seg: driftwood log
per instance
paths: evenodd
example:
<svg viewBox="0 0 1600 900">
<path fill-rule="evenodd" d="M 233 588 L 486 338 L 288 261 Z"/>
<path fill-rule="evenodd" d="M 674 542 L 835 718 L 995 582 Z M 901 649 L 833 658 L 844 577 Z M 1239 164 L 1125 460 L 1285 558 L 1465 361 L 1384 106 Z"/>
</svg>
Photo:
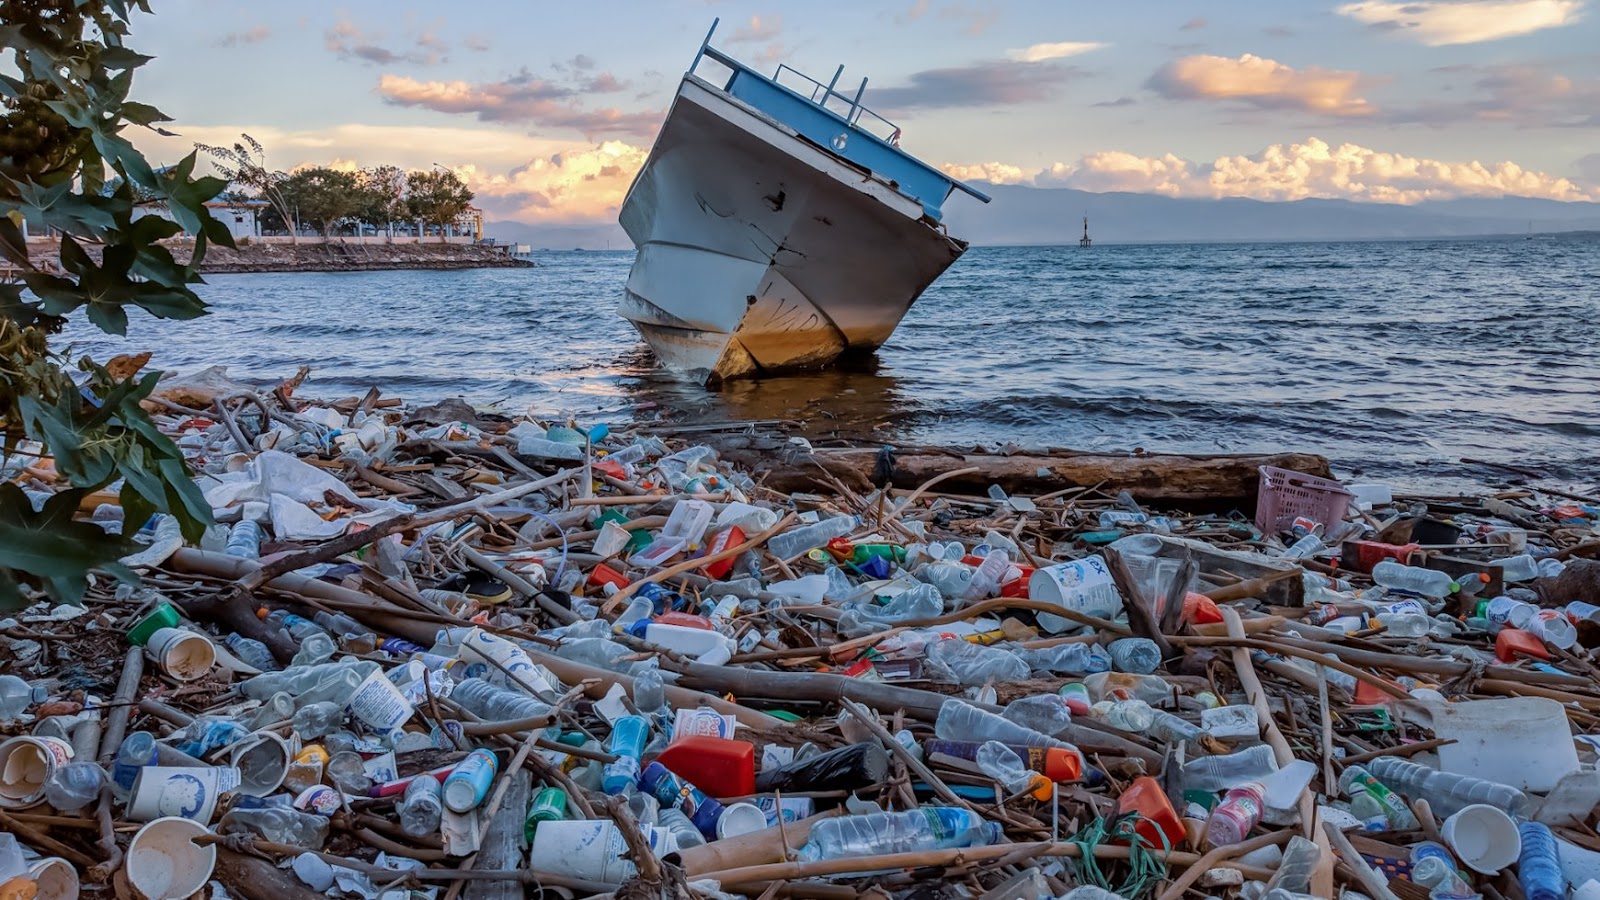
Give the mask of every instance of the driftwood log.
<svg viewBox="0 0 1600 900">
<path fill-rule="evenodd" d="M 1225 505 L 1252 504 L 1257 493 L 1260 466 L 1268 465 L 1322 477 L 1331 477 L 1327 458 L 1305 452 L 1252 455 L 1103 454 L 1063 450 L 1040 453 L 1005 454 L 957 451 L 945 448 L 908 447 L 894 449 L 893 486 L 910 490 L 936 476 L 972 467 L 979 471 L 943 480 L 941 490 L 982 495 L 990 485 L 999 484 L 1006 492 L 1025 496 L 1098 485 L 1109 495 L 1125 490 L 1140 500 Z M 770 488 L 783 492 L 831 489 L 824 475 L 831 475 L 857 491 L 871 488 L 878 456 L 877 449 L 818 449 L 808 452 L 770 436 L 731 435 L 712 440 L 722 458 L 747 472 Z"/>
</svg>

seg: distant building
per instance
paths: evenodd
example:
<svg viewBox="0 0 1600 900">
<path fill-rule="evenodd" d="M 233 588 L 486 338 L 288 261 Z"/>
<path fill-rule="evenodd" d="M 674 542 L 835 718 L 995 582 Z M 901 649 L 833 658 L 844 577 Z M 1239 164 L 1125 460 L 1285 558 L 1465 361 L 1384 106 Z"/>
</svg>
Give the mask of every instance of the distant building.
<svg viewBox="0 0 1600 900">
<path fill-rule="evenodd" d="M 481 241 L 483 236 L 483 210 L 475 206 L 469 205 L 465 211 L 457 218 L 454 224 L 457 235 L 470 236 L 476 241 Z"/>
<path fill-rule="evenodd" d="M 261 237 L 259 215 L 269 204 L 263 200 L 225 201 L 215 200 L 204 204 L 213 217 L 225 225 L 234 239 Z M 171 221 L 176 221 L 166 203 L 161 201 L 148 201 L 136 204 L 132 216 L 134 220 L 153 215 Z"/>
</svg>

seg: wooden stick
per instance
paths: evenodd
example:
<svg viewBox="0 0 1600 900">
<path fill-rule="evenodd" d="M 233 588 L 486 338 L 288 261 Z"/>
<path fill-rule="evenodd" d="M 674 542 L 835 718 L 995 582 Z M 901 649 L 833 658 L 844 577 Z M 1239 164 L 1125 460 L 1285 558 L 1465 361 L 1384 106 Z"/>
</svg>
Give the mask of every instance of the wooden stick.
<svg viewBox="0 0 1600 900">
<path fill-rule="evenodd" d="M 687 560 L 632 582 L 613 595 L 602 609 L 602 613 L 609 617 L 639 589 L 645 584 L 659 582 L 696 569 L 727 559 L 735 557 L 751 549 L 762 545 L 769 539 L 783 530 L 797 517 L 792 511 L 772 527 L 736 546 L 708 556 Z"/>
<path fill-rule="evenodd" d="M 1331 822 L 1323 822 L 1323 831 L 1338 851 L 1344 862 L 1354 873 L 1366 892 L 1378 900 L 1400 900 L 1390 889 L 1386 879 L 1372 869 L 1341 830 Z M 1331 893 L 1317 895 L 1331 897 Z"/>
</svg>

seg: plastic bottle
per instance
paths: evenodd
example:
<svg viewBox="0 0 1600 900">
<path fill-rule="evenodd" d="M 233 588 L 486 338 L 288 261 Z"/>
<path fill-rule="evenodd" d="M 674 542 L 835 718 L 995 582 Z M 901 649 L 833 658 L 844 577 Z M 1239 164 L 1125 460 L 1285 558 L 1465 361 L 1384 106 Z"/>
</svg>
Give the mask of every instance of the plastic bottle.
<svg viewBox="0 0 1600 900">
<path fill-rule="evenodd" d="M 787 560 L 801 555 L 812 549 L 821 547 L 836 538 L 843 537 L 855 531 L 859 523 L 856 517 L 847 515 L 825 519 L 815 524 L 787 531 L 768 540 L 767 549 L 778 558 Z"/>
<path fill-rule="evenodd" d="M 1037 799 L 1048 800 L 1052 792 L 1052 781 L 1041 774 L 1031 771 L 1023 762 L 1020 756 L 1004 744 L 994 741 L 989 741 L 982 744 L 976 754 L 975 763 L 981 771 L 1001 784 L 1009 796 L 1028 790 Z"/>
<path fill-rule="evenodd" d="M 141 768 L 156 764 L 156 743 L 154 735 L 148 732 L 138 731 L 127 735 L 119 746 L 114 759 L 112 771 L 113 793 L 118 800 L 126 801 Z"/>
<path fill-rule="evenodd" d="M 243 559 L 255 559 L 259 557 L 263 535 L 261 527 L 256 521 L 244 519 L 231 527 L 224 551 L 227 555 Z"/>
<path fill-rule="evenodd" d="M 966 596 L 975 575 L 975 569 L 960 562 L 956 560 L 931 562 L 917 567 L 911 574 L 916 578 L 935 587 L 945 599 L 953 601 L 960 601 Z"/>
<path fill-rule="evenodd" d="M 468 678 L 461 681 L 450 694 L 451 700 L 481 719 L 493 722 L 514 721 L 550 715 L 550 706 L 521 692 L 500 687 L 479 678 Z"/>
<path fill-rule="evenodd" d="M 1131 699 L 1116 701 L 1102 701 L 1096 704 L 1093 710 L 1104 721 L 1113 727 L 1127 732 L 1142 733 L 1154 723 L 1154 711 L 1149 704 L 1141 700 Z"/>
<path fill-rule="evenodd" d="M 1406 565 L 1392 559 L 1384 559 L 1373 567 L 1372 576 L 1376 583 L 1388 589 L 1404 591 L 1438 599 L 1448 596 L 1456 588 L 1452 578 L 1445 572 Z"/>
<path fill-rule="evenodd" d="M 1206 835 L 1208 843 L 1214 847 L 1230 846 L 1243 842 L 1260 819 L 1264 809 L 1265 788 L 1258 782 L 1251 781 L 1230 790 L 1222 802 L 1216 808 L 1207 822 Z"/>
<path fill-rule="evenodd" d="M 612 724 L 612 731 L 607 742 L 607 751 L 618 758 L 605 765 L 602 786 L 605 793 L 612 795 L 622 795 L 629 786 L 637 783 L 640 772 L 640 759 L 648 734 L 648 723 L 640 716 L 629 715 L 620 717 Z"/>
<path fill-rule="evenodd" d="M 677 808 L 662 808 L 658 814 L 657 827 L 667 830 L 673 835 L 679 848 L 685 849 L 706 844 L 706 839 L 687 816 Z"/>
<path fill-rule="evenodd" d="M 291 665 L 315 665 L 331 659 L 338 650 L 338 646 L 331 636 L 319 632 L 305 637 L 301 642 L 298 650 L 291 660 Z"/>
<path fill-rule="evenodd" d="M 1502 577 L 1504 582 L 1512 583 L 1526 581 L 1539 577 L 1539 571 L 1538 564 L 1530 554 L 1520 554 L 1513 556 L 1492 560 L 1489 565 L 1497 565 L 1502 567 Z"/>
<path fill-rule="evenodd" d="M 57 767 L 46 782 L 44 788 L 44 795 L 47 802 L 58 811 L 69 813 L 82 809 L 97 800 L 106 781 L 105 771 L 95 762 L 79 761 Z"/>
<path fill-rule="evenodd" d="M 473 751 L 452 770 L 443 783 L 441 790 L 444 805 L 454 813 L 465 813 L 475 808 L 483 802 L 498 770 L 498 760 L 492 752 L 484 749 L 478 749 Z"/>
<path fill-rule="evenodd" d="M 252 809 L 243 809 L 235 807 L 223 817 L 218 829 L 224 834 L 254 834 L 270 842 L 287 844 L 313 850 L 319 850 L 326 841 L 330 819 L 284 807 L 267 807 Z"/>
<path fill-rule="evenodd" d="M 1159 647 L 1152 641 L 1146 638 L 1130 637 L 1114 641 L 1109 645 L 1108 650 L 1115 667 L 1119 672 L 1147 675 L 1155 671 L 1162 661 Z"/>
<path fill-rule="evenodd" d="M 372 785 L 372 779 L 367 775 L 362 757 L 354 751 L 346 750 L 332 754 L 325 766 L 327 776 L 341 792 L 351 795 L 363 795 Z"/>
<path fill-rule="evenodd" d="M 982 686 L 986 684 L 1022 681 L 1031 674 L 1030 666 L 1018 655 L 1003 648 L 978 644 L 958 638 L 936 641 L 927 650 L 926 658 L 928 662 L 944 668 L 960 684 L 967 686 Z"/>
<path fill-rule="evenodd" d="M 267 623 L 284 629 L 298 642 L 314 634 L 329 635 L 313 621 L 283 609 L 270 610 L 262 608 L 257 610 L 257 616 Z"/>
<path fill-rule="evenodd" d="M 249 730 L 254 731 L 286 721 L 291 721 L 296 710 L 293 698 L 287 692 L 278 692 L 262 701 L 260 706 L 250 714 L 245 724 Z"/>
<path fill-rule="evenodd" d="M 1380 800 L 1359 783 L 1353 783 L 1350 788 L 1349 797 L 1350 813 L 1361 821 L 1364 830 L 1372 832 L 1388 831 L 1389 825 L 1388 811 Z"/>
<path fill-rule="evenodd" d="M 1505 810 L 1514 816 L 1525 817 L 1530 813 L 1531 802 L 1525 793 L 1514 787 L 1469 776 L 1445 772 L 1413 762 L 1393 757 L 1380 757 L 1365 764 L 1367 771 L 1386 785 L 1410 798 L 1426 800 L 1438 815 L 1446 817 L 1469 805 L 1486 804 Z"/>
<path fill-rule="evenodd" d="M 895 813 L 876 813 L 823 820 L 812 827 L 809 841 L 798 853 L 801 862 L 989 845 L 1001 838 L 1001 826 L 988 822 L 969 810 L 950 807 L 925 807 L 920 809 Z"/>
<path fill-rule="evenodd" d="M 1057 782 L 1072 782 L 1082 779 L 1086 768 L 1082 755 L 1076 748 L 1048 748 L 1007 745 L 1011 751 L 1017 755 L 1029 769 Z M 922 748 L 926 755 L 941 754 L 975 762 L 979 750 L 988 742 L 958 741 L 935 739 L 924 742 Z"/>
<path fill-rule="evenodd" d="M 31 685 L 25 680 L 16 675 L 0 675 L 0 722 L 16 722 L 33 703 L 33 691 Z"/>
<path fill-rule="evenodd" d="M 1565 879 L 1561 870 L 1556 840 L 1548 826 L 1537 822 L 1523 822 L 1518 827 L 1522 845 L 1518 863 L 1518 881 L 1527 900 L 1561 900 L 1566 896 Z"/>
<path fill-rule="evenodd" d="M 641 620 L 628 627 L 628 633 L 647 642 L 693 658 L 698 662 L 714 665 L 719 665 L 728 661 L 737 647 L 732 639 L 714 630 L 656 622 L 649 620 Z"/>
<path fill-rule="evenodd" d="M 1152 705 L 1170 704 L 1173 692 L 1171 685 L 1159 676 L 1104 672 L 1090 675 L 1082 680 L 1093 701 L 1131 699 L 1140 699 Z"/>
<path fill-rule="evenodd" d="M 278 670 L 280 667 L 270 650 L 260 641 L 233 633 L 224 638 L 224 644 L 233 655 L 248 665 L 264 672 Z"/>
<path fill-rule="evenodd" d="M 1413 612 L 1400 612 L 1396 613 L 1380 613 L 1374 618 L 1384 626 L 1385 632 L 1388 636 L 1400 638 L 1416 638 L 1428 634 L 1433 622 L 1428 616 Z"/>
<path fill-rule="evenodd" d="M 1420 827 L 1414 815 L 1401 797 L 1392 791 L 1379 779 L 1362 766 L 1353 765 L 1346 768 L 1341 774 L 1339 780 L 1339 789 L 1352 797 L 1352 787 L 1358 784 L 1373 796 L 1383 807 L 1387 816 L 1390 828 L 1394 830 L 1409 830 Z"/>
<path fill-rule="evenodd" d="M 1098 517 L 1098 526 L 1102 529 L 1107 529 L 1130 526 L 1144 525 L 1149 521 L 1149 517 L 1146 513 L 1120 510 L 1108 510 L 1100 513 Z"/>
<path fill-rule="evenodd" d="M 1289 545 L 1281 556 L 1288 560 L 1296 560 L 1310 558 L 1328 549 L 1319 536 L 1315 534 L 1308 534 Z"/>
<path fill-rule="evenodd" d="M 1067 748 L 1071 746 L 1000 716 L 953 698 L 942 703 L 936 719 L 935 734 L 939 739 L 955 741 L 995 741 L 1016 746 Z"/>
<path fill-rule="evenodd" d="M 1010 567 L 1010 559 L 1006 550 L 994 549 L 985 556 L 982 563 L 977 567 L 962 598 L 969 602 L 974 602 L 988 598 L 994 594 Z"/>
<path fill-rule="evenodd" d="M 1260 744 L 1226 755 L 1201 757 L 1185 763 L 1183 767 L 1183 784 L 1186 789 L 1209 792 L 1225 790 L 1241 784 L 1260 781 L 1278 770 L 1275 755 L 1270 745 Z"/>
<path fill-rule="evenodd" d="M 315 740 L 324 736 L 335 730 L 342 724 L 344 717 L 343 707 L 333 702 L 319 702 L 303 706 L 294 713 L 291 722 L 294 731 L 304 740 Z"/>
<path fill-rule="evenodd" d="M 722 804 L 706 795 L 693 785 L 688 783 L 657 762 L 652 762 L 638 776 L 638 785 L 641 792 L 653 796 L 663 810 L 674 809 L 686 816 L 705 839 L 712 840 L 717 838 L 716 825 L 725 810 Z"/>
<path fill-rule="evenodd" d="M 1442 897 L 1470 896 L 1475 893 L 1471 886 L 1458 873 L 1454 859 L 1449 850 L 1442 845 L 1432 841 L 1422 841 L 1410 849 L 1411 878 L 1413 882 L 1429 889 L 1430 895 Z"/>
<path fill-rule="evenodd" d="M 1056 694 L 1039 694 L 1017 699 L 1006 706 L 1001 713 L 1003 717 L 1045 735 L 1055 737 L 1071 727 L 1071 714 L 1061 696 Z"/>
<path fill-rule="evenodd" d="M 1104 647 L 1097 644 L 1074 643 L 1023 651 L 1018 654 L 1037 672 L 1056 674 L 1088 675 L 1108 672 L 1112 663 L 1110 656 Z"/>
<path fill-rule="evenodd" d="M 1148 734 L 1159 739 L 1172 742 L 1191 741 L 1198 740 L 1206 731 L 1199 726 L 1171 713 L 1160 710 L 1153 710 L 1151 725 L 1143 730 Z"/>
<path fill-rule="evenodd" d="M 406 788 L 399 809 L 399 816 L 403 832 L 412 837 L 426 837 L 437 833 L 441 823 L 443 808 L 441 783 L 432 774 L 422 773 L 412 779 Z"/>
<path fill-rule="evenodd" d="M 1295 893 L 1309 893 L 1312 874 L 1321 858 L 1321 849 L 1313 842 L 1297 835 L 1291 839 L 1284 852 L 1276 871 L 1267 884 L 1268 891 L 1279 889 Z"/>
<path fill-rule="evenodd" d="M 642 714 L 648 715 L 660 711 L 666 704 L 663 680 L 659 670 L 652 668 L 640 673 L 634 680 L 632 697 L 635 708 Z"/>
</svg>

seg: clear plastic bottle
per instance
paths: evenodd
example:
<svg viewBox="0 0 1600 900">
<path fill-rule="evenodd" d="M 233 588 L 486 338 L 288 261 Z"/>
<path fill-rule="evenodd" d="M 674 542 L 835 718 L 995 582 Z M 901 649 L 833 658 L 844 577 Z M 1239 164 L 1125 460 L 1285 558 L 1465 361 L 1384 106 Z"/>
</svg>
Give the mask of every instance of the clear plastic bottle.
<svg viewBox="0 0 1600 900">
<path fill-rule="evenodd" d="M 1265 788 L 1258 782 L 1252 781 L 1229 790 L 1225 798 L 1212 813 L 1207 822 L 1206 835 L 1208 843 L 1214 847 L 1230 846 L 1243 842 L 1251 831 L 1259 822 L 1263 812 Z"/>
<path fill-rule="evenodd" d="M 1088 690 L 1093 701 L 1129 699 L 1140 699 L 1154 706 L 1170 703 L 1173 691 L 1172 686 L 1160 676 L 1105 672 L 1092 674 L 1083 679 L 1083 683 Z"/>
<path fill-rule="evenodd" d="M 1310 558 L 1326 550 L 1326 546 L 1317 534 L 1308 534 L 1289 546 L 1283 553 L 1282 558 L 1289 560 L 1297 560 Z"/>
<path fill-rule="evenodd" d="M 1145 733 L 1162 740 L 1173 742 L 1193 741 L 1198 739 L 1206 732 L 1202 727 L 1171 713 L 1160 710 L 1153 710 L 1151 724 L 1145 729 Z"/>
<path fill-rule="evenodd" d="M 1469 805 L 1478 804 L 1492 805 L 1520 817 L 1528 816 L 1532 804 L 1526 794 L 1514 787 L 1469 776 L 1445 772 L 1413 762 L 1393 757 L 1380 757 L 1366 763 L 1366 770 L 1374 777 L 1407 797 L 1426 800 L 1434 812 L 1444 818 Z"/>
<path fill-rule="evenodd" d="M 651 668 L 635 676 L 632 697 L 635 708 L 643 715 L 649 715 L 660 711 L 666 704 L 663 679 L 658 669 Z"/>
<path fill-rule="evenodd" d="M 0 675 L 0 722 L 8 723 L 17 721 L 33 703 L 33 690 L 30 683 L 16 675 Z"/>
<path fill-rule="evenodd" d="M 333 657 L 338 650 L 338 646 L 332 637 L 319 631 L 302 639 L 298 650 L 291 660 L 291 665 L 314 665 L 325 662 Z"/>
<path fill-rule="evenodd" d="M 960 685 L 976 686 L 1025 680 L 1032 673 L 1029 665 L 1015 653 L 1000 647 L 981 645 L 958 638 L 936 641 L 927 649 L 927 661 L 947 670 Z"/>
<path fill-rule="evenodd" d="M 690 819 L 679 808 L 660 808 L 657 817 L 657 827 L 667 830 L 675 837 L 678 848 L 683 849 L 706 844 L 706 840 Z"/>
<path fill-rule="evenodd" d="M 296 709 L 293 697 L 286 692 L 278 692 L 262 701 L 260 706 L 250 714 L 245 724 L 248 729 L 255 731 L 282 722 L 291 720 Z"/>
<path fill-rule="evenodd" d="M 1288 844 L 1276 871 L 1267 884 L 1267 890 L 1281 890 L 1301 894 L 1309 892 L 1312 874 L 1321 859 L 1321 849 L 1313 842 L 1296 834 Z"/>
<path fill-rule="evenodd" d="M 825 519 L 815 524 L 791 530 L 775 536 L 768 541 L 767 550 L 780 559 L 791 559 L 826 544 L 833 539 L 846 536 L 856 530 L 859 523 L 857 517 L 846 515 Z"/>
<path fill-rule="evenodd" d="M 1520 554 L 1513 556 L 1492 560 L 1489 565 L 1497 565 L 1502 567 L 1502 577 L 1505 582 L 1512 583 L 1528 581 L 1540 576 L 1538 564 L 1530 554 Z"/>
<path fill-rule="evenodd" d="M 44 795 L 47 802 L 58 811 L 68 813 L 83 809 L 97 800 L 107 780 L 105 771 L 95 762 L 80 761 L 69 763 L 54 770 L 44 786 Z"/>
<path fill-rule="evenodd" d="M 985 556 L 982 563 L 977 567 L 963 595 L 963 599 L 969 602 L 977 602 L 993 595 L 1010 567 L 1009 555 L 1005 550 L 993 549 Z"/>
<path fill-rule="evenodd" d="M 1226 755 L 1203 757 L 1186 762 L 1183 767 L 1183 784 L 1186 789 L 1213 792 L 1229 789 L 1241 784 L 1260 781 L 1278 770 L 1275 755 L 1270 745 L 1260 744 Z"/>
<path fill-rule="evenodd" d="M 1058 674 L 1091 675 L 1108 672 L 1112 664 L 1110 656 L 1104 647 L 1097 644 L 1070 643 L 1030 650 L 1023 650 L 1019 654 L 1035 672 Z"/>
<path fill-rule="evenodd" d="M 951 807 L 924 807 L 904 812 L 845 816 L 821 821 L 812 827 L 809 842 L 799 851 L 799 860 L 804 862 L 989 845 L 997 842 L 1002 835 L 1000 824 L 988 822 L 969 810 Z"/>
<path fill-rule="evenodd" d="M 156 764 L 156 743 L 154 735 L 148 732 L 138 731 L 127 735 L 119 746 L 114 759 L 112 772 L 114 796 L 119 800 L 126 802 L 141 768 Z"/>
<path fill-rule="evenodd" d="M 1387 816 L 1390 828 L 1396 830 L 1410 830 L 1420 826 L 1404 799 L 1388 788 L 1385 783 L 1361 765 L 1351 765 L 1342 772 L 1339 779 L 1339 789 L 1349 796 L 1354 796 L 1353 788 L 1358 784 L 1381 803 Z"/>
<path fill-rule="evenodd" d="M 915 581 L 913 586 L 880 605 L 869 600 L 846 607 L 837 625 L 838 631 L 845 636 L 859 636 L 887 629 L 900 622 L 937 617 L 944 612 L 945 601 L 937 586 Z"/>
<path fill-rule="evenodd" d="M 550 706 L 521 692 L 503 688 L 479 678 L 468 678 L 461 681 L 450 694 L 451 700 L 483 720 L 493 722 L 514 721 L 550 715 Z"/>
<path fill-rule="evenodd" d="M 1450 575 L 1443 572 L 1424 568 L 1408 566 L 1392 559 L 1384 559 L 1373 567 L 1372 576 L 1376 583 L 1388 589 L 1404 591 L 1438 599 L 1448 596 L 1456 587 Z"/>
<path fill-rule="evenodd" d="M 975 762 L 979 769 L 1002 785 L 1008 795 L 1026 791 L 1043 792 L 1043 799 L 1048 799 L 1051 789 L 1051 782 L 1044 775 L 1030 771 L 1017 753 L 1005 745 L 995 741 L 989 741 L 982 744 L 977 751 Z"/>
<path fill-rule="evenodd" d="M 326 841 L 329 828 L 329 819 L 290 808 L 278 807 L 265 807 L 256 809 L 233 808 L 222 819 L 219 829 L 223 834 L 254 834 L 270 842 L 286 844 L 318 851 Z"/>
<path fill-rule="evenodd" d="M 1471 885 L 1460 876 L 1450 851 L 1441 844 L 1431 841 L 1422 841 L 1410 849 L 1411 879 L 1415 883 L 1429 889 L 1431 896 L 1446 897 L 1467 897 L 1475 893 Z"/>
<path fill-rule="evenodd" d="M 331 701 L 324 701 L 303 706 L 294 713 L 291 720 L 294 731 L 304 740 L 311 741 L 323 737 L 336 729 L 342 724 L 344 717 L 343 707 Z"/>
<path fill-rule="evenodd" d="M 328 777 L 341 792 L 351 795 L 364 795 L 373 785 L 372 779 L 368 776 L 361 756 L 353 751 L 341 751 L 332 755 L 325 766 Z"/>
<path fill-rule="evenodd" d="M 955 560 L 932 562 L 919 566 L 911 573 L 917 579 L 934 586 L 946 600 L 959 601 L 965 597 L 975 576 L 975 569 L 960 562 L 959 557 Z"/>
<path fill-rule="evenodd" d="M 1518 827 L 1521 844 L 1518 866 L 1518 881 L 1527 900 L 1562 900 L 1566 895 L 1566 882 L 1561 870 L 1557 843 L 1549 827 L 1539 822 L 1522 822 Z"/>
<path fill-rule="evenodd" d="M 1161 662 L 1160 648 L 1152 641 L 1146 638 L 1130 637 L 1111 642 L 1108 651 L 1115 667 L 1120 672 L 1144 675 L 1154 672 Z"/>
<path fill-rule="evenodd" d="M 278 670 L 280 667 L 270 650 L 260 641 L 233 633 L 224 638 L 224 644 L 233 655 L 248 665 L 264 672 Z"/>
<path fill-rule="evenodd" d="M 936 719 L 935 732 L 937 737 L 944 740 L 977 742 L 996 741 L 1014 746 L 1067 748 L 1072 746 L 993 713 L 978 708 L 953 697 L 942 704 Z"/>
<path fill-rule="evenodd" d="M 1380 613 L 1374 618 L 1384 626 L 1386 635 L 1399 638 L 1417 638 L 1429 633 L 1433 622 L 1428 616 L 1413 612 L 1397 612 L 1395 613 Z"/>
<path fill-rule="evenodd" d="M 1056 694 L 1039 694 L 1018 699 L 1008 704 L 1001 712 L 1002 717 L 1049 736 L 1057 736 L 1071 727 L 1071 714 L 1061 696 Z"/>
<path fill-rule="evenodd" d="M 1364 830 L 1372 832 L 1386 831 L 1389 827 L 1388 811 L 1380 800 L 1359 783 L 1350 785 L 1349 802 L 1351 814 L 1361 821 Z"/>
<path fill-rule="evenodd" d="M 431 774 L 423 773 L 412 779 L 406 788 L 399 809 L 399 817 L 403 832 L 413 837 L 425 837 L 438 833 L 442 817 L 443 807 L 440 781 Z"/>
<path fill-rule="evenodd" d="M 243 559 L 255 559 L 259 557 L 263 534 L 261 527 L 256 521 L 244 519 L 230 528 L 224 552 L 228 555 Z"/>
<path fill-rule="evenodd" d="M 1118 701 L 1101 701 L 1091 709 L 1101 719 L 1114 728 L 1133 733 L 1142 733 L 1154 723 L 1154 711 L 1149 704 L 1141 700 L 1131 699 Z"/>
</svg>

